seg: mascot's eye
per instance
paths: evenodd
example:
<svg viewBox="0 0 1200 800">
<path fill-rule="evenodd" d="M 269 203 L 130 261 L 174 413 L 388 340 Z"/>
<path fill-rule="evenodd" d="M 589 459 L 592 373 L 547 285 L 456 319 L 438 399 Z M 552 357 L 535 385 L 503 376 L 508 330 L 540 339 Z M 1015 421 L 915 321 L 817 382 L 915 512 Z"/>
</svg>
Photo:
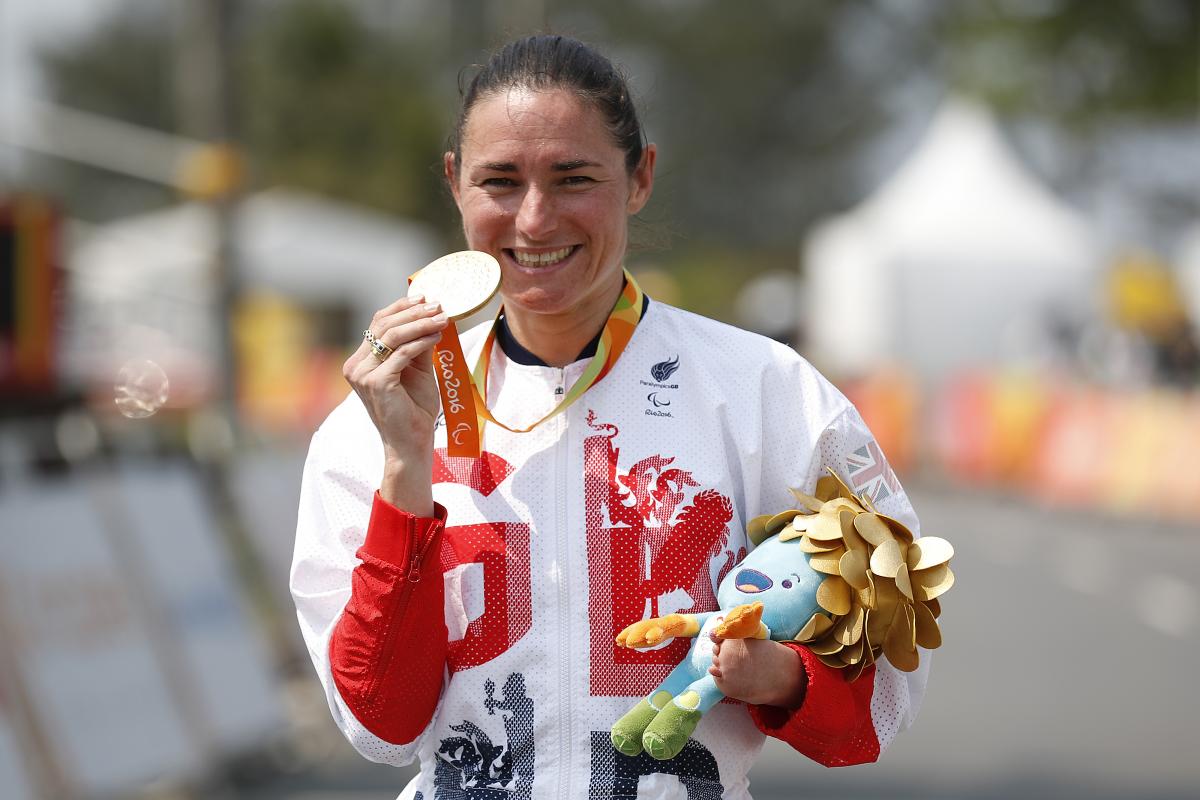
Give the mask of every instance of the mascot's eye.
<svg viewBox="0 0 1200 800">
<path fill-rule="evenodd" d="M 782 587 L 786 589 L 790 589 L 793 585 L 791 581 L 786 579 L 782 581 Z"/>
</svg>

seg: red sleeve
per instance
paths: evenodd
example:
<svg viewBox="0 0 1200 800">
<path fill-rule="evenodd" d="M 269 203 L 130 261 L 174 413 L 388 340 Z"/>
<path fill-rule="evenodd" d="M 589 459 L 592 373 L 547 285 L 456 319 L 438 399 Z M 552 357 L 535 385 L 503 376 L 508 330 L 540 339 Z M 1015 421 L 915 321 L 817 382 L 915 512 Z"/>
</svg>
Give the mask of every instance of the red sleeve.
<svg viewBox="0 0 1200 800">
<path fill-rule="evenodd" d="M 765 734 L 779 739 L 825 767 L 846 766 L 877 761 L 880 750 L 871 714 L 871 703 L 875 672 L 875 666 L 868 667 L 855 682 L 845 681 L 845 672 L 825 665 L 804 646 L 789 642 L 785 644 L 800 654 L 807 677 L 805 695 L 800 707 L 793 711 L 773 706 L 748 706 L 753 722 Z"/>
<path fill-rule="evenodd" d="M 387 503 L 376 492 L 364 544 L 356 553 L 362 563 L 353 570 L 350 598 L 332 633 L 329 654 L 334 683 L 348 708 L 365 728 L 384 741 L 400 745 L 412 742 L 431 721 L 440 695 L 447 647 L 447 632 L 444 621 L 443 580 L 437 555 L 446 516 L 445 508 L 435 504 L 435 518 L 417 518 Z"/>
</svg>

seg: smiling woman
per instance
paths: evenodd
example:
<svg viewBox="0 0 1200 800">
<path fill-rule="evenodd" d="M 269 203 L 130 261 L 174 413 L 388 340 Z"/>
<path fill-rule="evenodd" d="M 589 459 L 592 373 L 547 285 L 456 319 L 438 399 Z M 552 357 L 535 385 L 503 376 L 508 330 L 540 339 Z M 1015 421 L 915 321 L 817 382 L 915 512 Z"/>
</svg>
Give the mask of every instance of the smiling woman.
<svg viewBox="0 0 1200 800">
<path fill-rule="evenodd" d="M 508 324 L 519 342 L 554 366 L 569 364 L 608 316 L 623 285 L 622 268 L 627 242 L 628 217 L 640 211 L 651 194 L 656 146 L 643 147 L 629 95 L 611 67 L 598 88 L 572 89 L 569 83 L 552 83 L 543 67 L 555 62 L 548 54 L 543 65 L 534 63 L 504 83 L 486 71 L 473 83 L 443 168 L 460 213 L 468 246 L 493 254 L 501 263 Z M 595 66 L 581 62 L 569 65 L 584 76 L 596 74 Z M 592 98 L 605 92 L 616 97 L 603 105 Z M 613 120 L 605 117 L 605 109 L 616 109 Z M 613 135 L 633 127 L 637 134 Z"/>
<path fill-rule="evenodd" d="M 747 520 L 791 503 L 790 486 L 809 492 L 829 466 L 916 532 L 913 510 L 882 456 L 864 472 L 856 453 L 880 452 L 855 409 L 802 358 L 779 344 L 646 298 L 625 265 L 629 220 L 652 196 L 657 147 L 646 143 L 624 80 L 604 56 L 572 38 L 546 35 L 512 41 L 479 70 L 469 86 L 442 165 L 470 248 L 492 255 L 500 266 L 503 307 L 496 320 L 461 335 L 483 436 L 478 459 L 449 452 L 430 354 L 449 324 L 445 309 L 414 296 L 381 308 L 343 370 L 354 391 L 315 434 L 305 472 L 291 585 L 304 634 L 338 725 L 368 759 L 403 765 L 419 757 L 422 770 L 401 796 L 442 798 L 501 790 L 515 797 L 660 796 L 677 780 L 692 797 L 748 798 L 747 775 L 766 733 L 822 763 L 841 765 L 873 760 L 913 715 L 926 678 L 924 669 L 904 675 L 881 662 L 852 685 L 801 644 L 752 638 L 702 639 L 712 666 L 666 717 L 679 722 L 668 747 L 645 745 L 641 724 L 675 701 L 654 688 L 671 683 L 688 651 L 685 625 L 656 631 L 663 644 L 638 651 L 620 646 L 616 634 L 633 623 L 708 615 L 717 609 L 717 585 L 751 549 Z M 794 574 L 773 581 L 751 562 L 732 576 L 750 593 L 788 592 Z M 609 730 L 633 699 L 640 712 L 617 753 Z M 686 705 L 692 695 L 741 699 L 745 704 Z"/>
</svg>

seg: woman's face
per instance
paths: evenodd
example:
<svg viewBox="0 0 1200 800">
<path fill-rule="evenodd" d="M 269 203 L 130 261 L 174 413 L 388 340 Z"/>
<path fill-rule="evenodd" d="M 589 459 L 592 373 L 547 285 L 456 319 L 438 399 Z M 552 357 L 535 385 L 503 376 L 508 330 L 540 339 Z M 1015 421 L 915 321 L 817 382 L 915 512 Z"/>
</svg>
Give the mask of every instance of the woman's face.
<svg viewBox="0 0 1200 800">
<path fill-rule="evenodd" d="M 655 152 L 652 144 L 645 151 L 640 165 L 631 176 L 625 167 L 625 154 L 614 142 L 599 111 L 569 91 L 513 89 L 480 98 L 469 113 L 461 139 L 461 166 L 456 171 L 453 153 L 445 155 L 445 172 L 460 211 L 468 247 L 492 254 L 501 264 L 503 293 L 507 307 L 540 314 L 593 314 L 616 301 L 627 240 L 627 217 L 641 209 L 651 193 Z"/>
</svg>

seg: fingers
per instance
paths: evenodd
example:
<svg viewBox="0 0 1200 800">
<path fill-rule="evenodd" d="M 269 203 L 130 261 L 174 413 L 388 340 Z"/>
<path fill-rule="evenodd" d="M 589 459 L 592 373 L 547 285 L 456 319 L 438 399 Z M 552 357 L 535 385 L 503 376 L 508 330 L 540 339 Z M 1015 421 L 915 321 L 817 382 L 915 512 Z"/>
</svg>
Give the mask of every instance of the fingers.
<svg viewBox="0 0 1200 800">
<path fill-rule="evenodd" d="M 411 339 L 413 331 L 424 331 L 423 335 L 441 331 L 449 322 L 439 303 L 421 303 L 410 306 L 392 314 L 386 315 L 373 320 L 373 325 L 379 325 L 376 337 L 390 347 L 396 349 Z"/>
<path fill-rule="evenodd" d="M 721 668 L 719 659 L 721 646 L 721 640 L 713 637 L 714 647 L 712 655 L 712 663 L 708 671 L 710 675 L 719 680 L 724 678 Z"/>
<path fill-rule="evenodd" d="M 395 314 L 401 311 L 424 303 L 425 299 L 423 295 L 417 295 L 413 296 L 405 296 L 398 298 L 389 305 L 377 312 L 373 318 L 373 322 L 377 321 L 381 318 Z"/>
<path fill-rule="evenodd" d="M 421 295 L 412 297 L 400 297 L 389 305 L 377 311 L 373 316 L 367 329 L 378 338 L 391 327 L 385 322 L 407 310 L 411 315 L 414 309 L 424 305 L 424 299 Z M 364 345 L 359 347 L 359 351 L 370 352 L 370 344 L 364 336 Z"/>
<path fill-rule="evenodd" d="M 437 303 L 424 303 L 420 297 L 400 299 L 375 314 L 368 329 L 375 337 L 393 351 L 382 362 L 373 354 L 371 343 L 365 339 L 343 365 L 343 374 L 352 385 L 365 379 L 368 374 L 379 373 L 376 377 L 382 379 L 400 372 L 410 365 L 432 371 L 432 365 L 426 355 L 439 340 L 442 332 L 450 322 Z"/>
<path fill-rule="evenodd" d="M 718 658 L 715 654 L 709 671 L 718 687 L 726 696 L 754 705 L 773 705 L 789 708 L 799 708 L 808 679 L 801 658 L 791 647 L 769 640 L 730 640 Z"/>
</svg>

